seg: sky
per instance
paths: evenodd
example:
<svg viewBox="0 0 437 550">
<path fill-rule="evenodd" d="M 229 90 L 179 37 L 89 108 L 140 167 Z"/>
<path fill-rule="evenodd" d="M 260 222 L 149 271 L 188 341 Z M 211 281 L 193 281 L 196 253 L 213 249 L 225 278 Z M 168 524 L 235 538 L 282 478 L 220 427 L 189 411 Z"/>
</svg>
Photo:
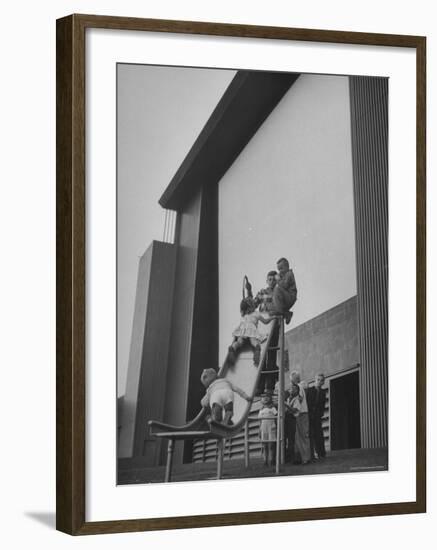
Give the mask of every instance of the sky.
<svg viewBox="0 0 437 550">
<path fill-rule="evenodd" d="M 220 362 L 226 352 L 231 332 L 239 320 L 238 306 L 243 275 L 247 273 L 256 291 L 264 285 L 266 274 L 281 256 L 289 257 L 297 279 L 298 296 L 293 323 L 294 327 L 356 294 L 355 254 L 348 77 L 302 75 L 283 98 L 219 183 L 219 255 L 220 327 L 219 344 Z M 228 70 L 148 66 L 118 64 L 118 131 L 117 135 L 118 155 L 117 193 L 118 353 L 117 359 L 118 395 L 124 394 L 128 362 L 139 258 L 154 240 L 162 240 L 165 214 L 158 201 L 235 74 Z"/>
<path fill-rule="evenodd" d="M 153 240 L 163 240 L 165 212 L 157 202 L 189 150 L 236 72 L 226 70 L 119 64 L 117 68 L 117 278 L 118 303 L 117 312 L 118 347 L 117 356 L 118 394 L 124 394 L 131 335 L 139 259 Z"/>
</svg>

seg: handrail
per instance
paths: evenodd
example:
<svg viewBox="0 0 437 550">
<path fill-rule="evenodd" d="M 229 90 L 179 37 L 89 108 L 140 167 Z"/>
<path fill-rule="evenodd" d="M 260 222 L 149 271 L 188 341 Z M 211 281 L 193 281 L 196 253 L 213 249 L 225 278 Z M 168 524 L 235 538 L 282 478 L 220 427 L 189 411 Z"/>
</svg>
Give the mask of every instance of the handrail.
<svg viewBox="0 0 437 550">
<path fill-rule="evenodd" d="M 148 420 L 149 431 L 150 435 L 155 435 L 153 429 L 155 428 L 162 429 L 173 432 L 179 432 L 190 431 L 194 429 L 206 416 L 208 408 L 202 407 L 198 414 L 193 420 L 186 424 L 177 426 L 153 420 Z"/>
</svg>

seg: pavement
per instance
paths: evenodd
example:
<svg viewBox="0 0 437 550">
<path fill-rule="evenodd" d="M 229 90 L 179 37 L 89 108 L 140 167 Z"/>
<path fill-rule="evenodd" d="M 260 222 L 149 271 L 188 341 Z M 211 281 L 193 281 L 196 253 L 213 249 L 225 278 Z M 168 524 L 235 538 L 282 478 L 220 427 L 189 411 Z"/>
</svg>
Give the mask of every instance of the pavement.
<svg viewBox="0 0 437 550">
<path fill-rule="evenodd" d="M 315 461 L 305 465 L 284 464 L 279 475 L 287 476 L 302 475 L 334 474 L 352 472 L 381 471 L 388 469 L 388 455 L 387 448 L 379 448 L 375 449 L 352 449 L 330 452 L 324 459 Z M 265 466 L 261 457 L 251 458 L 249 467 L 245 469 L 244 460 L 224 460 L 223 479 L 270 477 L 275 476 L 275 466 Z M 216 479 L 216 462 L 207 462 L 205 463 L 192 463 L 173 466 L 172 475 L 172 482 Z M 118 476 L 118 484 L 159 483 L 164 481 L 165 466 L 143 468 L 139 467 L 127 470 L 119 469 Z"/>
</svg>

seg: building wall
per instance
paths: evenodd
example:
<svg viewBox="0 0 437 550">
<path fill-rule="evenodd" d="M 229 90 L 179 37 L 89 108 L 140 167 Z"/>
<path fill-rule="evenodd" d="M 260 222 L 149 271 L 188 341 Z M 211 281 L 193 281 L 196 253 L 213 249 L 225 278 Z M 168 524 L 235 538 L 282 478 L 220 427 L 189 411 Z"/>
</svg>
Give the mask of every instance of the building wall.
<svg viewBox="0 0 437 550">
<path fill-rule="evenodd" d="M 290 259 L 297 281 L 298 299 L 294 309 L 293 325 L 299 325 L 356 294 L 355 238 L 352 169 L 349 88 L 348 78 L 335 76 L 301 75 L 265 121 L 219 183 L 219 278 L 220 300 L 220 360 L 224 357 L 232 330 L 238 322 L 243 274 L 248 275 L 256 290 L 264 286 L 267 271 L 276 267 L 276 260 L 283 256 Z"/>
<path fill-rule="evenodd" d="M 161 419 L 164 413 L 163 409 L 166 386 L 171 319 L 175 271 L 176 247 L 170 244 L 154 241 L 140 259 L 138 273 L 134 318 L 128 369 L 127 386 L 121 410 L 118 457 L 123 458 L 145 455 L 145 464 L 156 464 L 159 453 L 159 443 L 147 437 L 147 421 L 151 419 Z"/>
<path fill-rule="evenodd" d="M 357 309 L 357 297 L 354 296 L 347 300 L 306 322 L 286 332 L 285 337 L 286 346 L 288 350 L 290 371 L 296 370 L 300 372 L 303 380 L 312 381 L 317 373 L 324 373 L 326 377 L 330 376 L 360 363 Z"/>
<path fill-rule="evenodd" d="M 146 323 L 149 292 L 148 293 L 151 273 L 152 251 L 152 246 L 150 246 L 140 259 L 138 267 L 134 315 L 130 347 L 127 378 L 125 395 L 123 397 L 123 405 L 121 409 L 121 419 L 119 419 L 120 429 L 120 436 L 118 450 L 118 457 L 124 458 L 133 456 L 134 452 L 134 439 L 135 425 L 138 401 L 138 391 L 141 372 L 141 362 L 144 339 L 143 337 Z"/>
</svg>

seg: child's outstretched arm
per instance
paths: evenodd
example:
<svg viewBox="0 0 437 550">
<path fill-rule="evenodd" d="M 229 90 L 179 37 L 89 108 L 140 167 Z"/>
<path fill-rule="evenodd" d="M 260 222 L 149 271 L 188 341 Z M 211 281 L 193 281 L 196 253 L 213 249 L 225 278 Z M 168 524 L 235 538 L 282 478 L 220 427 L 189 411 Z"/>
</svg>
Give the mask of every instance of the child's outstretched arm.
<svg viewBox="0 0 437 550">
<path fill-rule="evenodd" d="M 269 324 L 275 318 L 270 316 L 266 318 L 260 312 L 256 312 L 256 316 L 257 320 L 264 324 Z"/>
<path fill-rule="evenodd" d="M 230 382 L 228 383 L 230 384 L 232 391 L 233 391 L 239 395 L 244 399 L 247 401 L 250 401 L 251 399 L 243 390 L 236 386 L 235 386 Z"/>
<path fill-rule="evenodd" d="M 207 407 L 209 404 L 209 398 L 208 391 L 201 400 L 200 404 L 201 404 L 202 407 Z"/>
<path fill-rule="evenodd" d="M 261 322 L 264 324 L 268 324 L 272 322 L 271 321 L 275 318 L 274 317 L 266 318 L 260 315 L 259 320 Z"/>
</svg>

